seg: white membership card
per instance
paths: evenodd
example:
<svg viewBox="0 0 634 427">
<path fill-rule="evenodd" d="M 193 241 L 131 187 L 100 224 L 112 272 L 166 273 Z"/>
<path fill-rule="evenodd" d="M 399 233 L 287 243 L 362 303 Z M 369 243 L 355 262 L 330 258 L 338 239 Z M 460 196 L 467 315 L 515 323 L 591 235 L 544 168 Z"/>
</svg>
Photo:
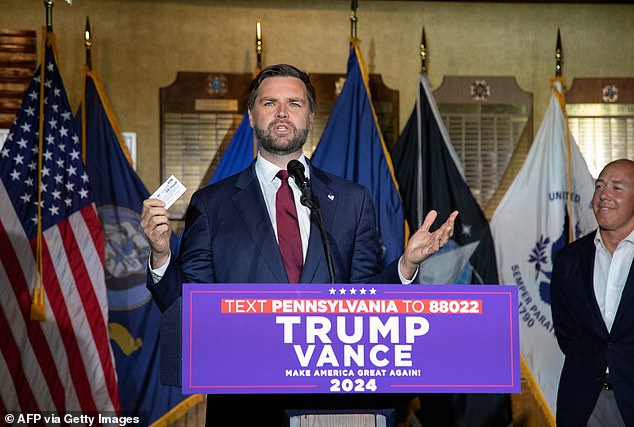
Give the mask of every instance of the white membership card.
<svg viewBox="0 0 634 427">
<path fill-rule="evenodd" d="M 167 209 L 186 192 L 186 188 L 173 174 L 149 197 L 152 198 L 159 199 L 165 203 L 165 208 Z"/>
</svg>

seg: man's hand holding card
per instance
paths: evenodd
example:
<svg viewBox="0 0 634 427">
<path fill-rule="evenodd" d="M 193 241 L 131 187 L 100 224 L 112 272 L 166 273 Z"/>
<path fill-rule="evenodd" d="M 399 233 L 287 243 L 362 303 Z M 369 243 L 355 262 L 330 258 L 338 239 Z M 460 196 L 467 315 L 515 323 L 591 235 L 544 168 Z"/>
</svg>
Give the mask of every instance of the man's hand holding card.
<svg viewBox="0 0 634 427">
<path fill-rule="evenodd" d="M 176 178 L 172 175 L 147 199 L 143 203 L 141 218 L 141 225 L 151 245 L 152 251 L 150 260 L 152 268 L 157 268 L 163 265 L 169 260 L 170 254 L 170 244 L 171 230 L 168 209 L 175 201 L 185 193 L 186 187 Z M 162 203 L 157 202 L 158 199 Z"/>
</svg>

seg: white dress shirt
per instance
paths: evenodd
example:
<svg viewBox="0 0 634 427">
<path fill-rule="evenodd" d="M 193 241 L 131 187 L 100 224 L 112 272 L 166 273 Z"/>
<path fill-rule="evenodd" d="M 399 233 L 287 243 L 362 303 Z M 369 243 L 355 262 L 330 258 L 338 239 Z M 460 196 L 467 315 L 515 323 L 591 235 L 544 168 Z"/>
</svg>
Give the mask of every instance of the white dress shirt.
<svg viewBox="0 0 634 427">
<path fill-rule="evenodd" d="M 607 250 L 602 240 L 599 230 L 598 229 L 594 240 L 596 248 L 593 279 L 595 296 L 608 331 L 611 330 L 621 297 L 634 257 L 634 230 L 619 243 L 613 254 Z"/>
</svg>

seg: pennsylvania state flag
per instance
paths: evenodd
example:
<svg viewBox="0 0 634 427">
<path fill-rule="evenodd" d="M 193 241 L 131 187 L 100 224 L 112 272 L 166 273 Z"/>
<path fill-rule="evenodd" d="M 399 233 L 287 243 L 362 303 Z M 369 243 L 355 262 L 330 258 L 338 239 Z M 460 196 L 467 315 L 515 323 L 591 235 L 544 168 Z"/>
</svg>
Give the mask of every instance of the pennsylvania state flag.
<svg viewBox="0 0 634 427">
<path fill-rule="evenodd" d="M 455 210 L 459 211 L 455 226 L 454 236 L 441 251 L 428 259 L 421 266 L 421 283 L 458 284 L 498 284 L 496 261 L 492 237 L 488 222 L 473 196 L 463 177 L 459 161 L 453 149 L 446 129 L 442 121 L 428 82 L 425 76 L 420 75 L 417 103 L 393 151 L 393 159 L 410 226 L 413 230 L 419 228 L 426 214 L 433 209 L 438 211 L 439 215 L 432 229 L 437 227 Z M 440 425 L 450 427 L 505 427 L 512 421 L 509 395 L 495 394 L 450 394 L 436 395 L 429 394 L 420 396 L 421 410 L 418 415 L 423 425 Z"/>
<path fill-rule="evenodd" d="M 183 399 L 178 389 L 162 386 L 159 382 L 159 334 L 160 313 L 146 288 L 146 278 L 149 244 L 140 226 L 140 214 L 143 200 L 150 195 L 142 182 L 131 166 L 119 127 L 97 73 L 85 69 L 83 99 L 76 120 L 82 136 L 86 158 L 86 169 L 90 177 L 94 196 L 105 235 L 105 251 L 106 279 L 109 308 L 109 321 L 108 328 L 112 350 L 115 355 L 122 415 L 139 417 L 141 425 L 148 425 L 163 415 Z"/>
<path fill-rule="evenodd" d="M 393 171 L 390 155 L 379 128 L 375 112 L 371 101 L 368 83 L 368 74 L 360 52 L 358 39 L 352 39 L 351 44 L 346 81 L 332 111 L 323 134 L 311 160 L 314 165 L 322 169 L 365 186 L 370 192 L 375 209 L 380 236 L 385 253 L 384 260 L 386 265 L 398 258 L 403 253 L 405 234 L 404 212 Z"/>
<path fill-rule="evenodd" d="M 226 150 L 221 158 L 217 168 L 207 184 L 212 184 L 237 173 L 249 166 L 252 162 L 256 153 L 254 138 L 254 133 L 252 127 L 250 126 L 248 113 L 246 111 L 238 128 L 234 134 Z"/>
</svg>

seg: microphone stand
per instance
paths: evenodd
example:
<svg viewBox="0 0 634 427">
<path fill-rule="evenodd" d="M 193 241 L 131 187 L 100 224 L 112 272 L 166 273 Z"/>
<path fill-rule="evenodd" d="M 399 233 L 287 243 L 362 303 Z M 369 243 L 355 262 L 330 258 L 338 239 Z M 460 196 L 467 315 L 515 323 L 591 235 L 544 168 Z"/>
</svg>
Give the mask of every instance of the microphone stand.
<svg viewBox="0 0 634 427">
<path fill-rule="evenodd" d="M 323 247 L 329 275 L 331 285 L 335 283 L 335 274 L 331 251 L 328 238 L 325 229 L 321 212 L 317 204 L 313 202 L 311 194 L 310 183 L 307 178 L 304 182 L 300 183 L 300 187 L 302 194 L 300 200 L 301 204 L 309 208 L 315 219 L 315 221 L 319 229 Z"/>
</svg>

